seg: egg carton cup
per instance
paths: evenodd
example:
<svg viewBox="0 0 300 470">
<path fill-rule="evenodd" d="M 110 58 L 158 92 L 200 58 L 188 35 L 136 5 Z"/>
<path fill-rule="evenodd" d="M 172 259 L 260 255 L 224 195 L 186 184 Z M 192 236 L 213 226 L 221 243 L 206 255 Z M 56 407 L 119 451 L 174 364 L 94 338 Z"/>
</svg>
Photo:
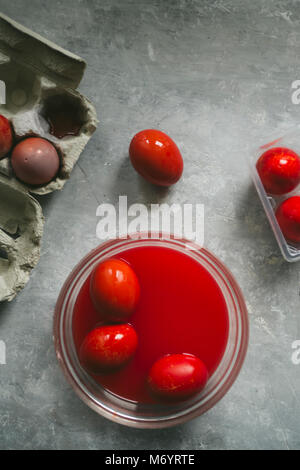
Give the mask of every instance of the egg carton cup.
<svg viewBox="0 0 300 470">
<path fill-rule="evenodd" d="M 281 135 L 278 133 L 274 135 L 274 134 L 263 144 L 250 153 L 251 155 L 248 162 L 253 180 L 257 191 L 272 229 L 279 246 L 284 259 L 289 262 L 293 262 L 300 261 L 300 244 L 289 242 L 284 236 L 276 218 L 275 213 L 279 205 L 285 200 L 296 195 L 300 195 L 300 184 L 292 191 L 283 195 L 277 196 L 271 195 L 266 192 L 263 185 L 256 168 L 256 164 L 258 159 L 266 150 L 277 147 L 285 147 L 294 151 L 300 156 L 300 125 L 297 125 Z"/>
<path fill-rule="evenodd" d="M 14 134 L 14 145 L 28 137 L 41 137 L 51 142 L 57 150 L 60 160 L 60 168 L 55 178 L 44 186 L 30 186 L 17 179 L 12 168 L 10 154 L 0 160 L 0 294 L 0 301 L 13 299 L 17 293 L 23 288 L 28 280 L 31 269 L 37 264 L 40 254 L 40 246 L 43 229 L 43 216 L 41 207 L 31 194 L 43 195 L 61 189 L 69 178 L 75 164 L 95 130 L 98 122 L 94 106 L 88 99 L 76 90 L 83 76 L 86 65 L 84 60 L 36 34 L 0 13 L 0 83 L 5 86 L 5 104 L 0 104 L 0 113 L 10 120 Z M 73 117 L 75 112 L 78 124 L 77 132 L 73 132 L 71 121 L 69 132 L 63 138 L 52 134 L 46 110 L 54 108 L 58 112 Z"/>
</svg>

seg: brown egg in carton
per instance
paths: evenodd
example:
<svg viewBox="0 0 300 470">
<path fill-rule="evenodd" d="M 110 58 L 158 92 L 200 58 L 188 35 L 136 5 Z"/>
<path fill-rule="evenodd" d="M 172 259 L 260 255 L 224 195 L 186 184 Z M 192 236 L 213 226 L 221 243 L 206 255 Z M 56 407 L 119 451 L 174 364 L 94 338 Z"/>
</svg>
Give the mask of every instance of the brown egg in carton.
<svg viewBox="0 0 300 470">
<path fill-rule="evenodd" d="M 86 64 L 83 59 L 61 48 L 24 27 L 0 13 L 0 79 L 5 88 L 5 104 L 0 106 L 0 114 L 10 120 L 14 135 L 14 146 L 28 137 L 39 137 L 48 141 L 54 146 L 59 157 L 59 167 L 54 179 L 43 185 L 29 185 L 16 176 L 11 160 L 11 152 L 0 159 L 0 301 L 13 299 L 18 291 L 26 285 L 31 269 L 38 263 L 43 226 L 43 214 L 39 204 L 30 193 L 44 195 L 62 188 L 68 179 L 75 164 L 97 126 L 97 118 L 95 108 L 89 100 L 76 90 L 83 76 Z"/>
</svg>

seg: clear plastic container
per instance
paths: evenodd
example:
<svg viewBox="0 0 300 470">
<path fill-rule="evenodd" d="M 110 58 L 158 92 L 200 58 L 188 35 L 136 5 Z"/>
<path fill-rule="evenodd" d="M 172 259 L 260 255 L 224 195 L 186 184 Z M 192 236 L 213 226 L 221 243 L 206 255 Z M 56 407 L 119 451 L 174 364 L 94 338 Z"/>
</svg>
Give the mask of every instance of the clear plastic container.
<svg viewBox="0 0 300 470">
<path fill-rule="evenodd" d="M 262 203 L 271 226 L 278 243 L 283 256 L 287 262 L 291 262 L 300 261 L 300 244 L 289 242 L 284 236 L 275 216 L 275 212 L 278 206 L 286 199 L 296 195 L 300 195 L 300 185 L 294 190 L 283 195 L 277 196 L 271 195 L 266 192 L 260 178 L 256 168 L 256 163 L 259 158 L 266 150 L 277 147 L 283 147 L 288 148 L 300 155 L 300 124 L 279 136 L 273 136 L 267 140 L 267 143 L 263 144 L 253 152 L 249 160 L 250 168 L 253 180 L 259 196 Z"/>
<path fill-rule="evenodd" d="M 54 321 L 54 339 L 57 358 L 68 380 L 75 391 L 84 402 L 99 414 L 113 421 L 129 426 L 140 428 L 162 428 L 175 425 L 196 417 L 205 412 L 217 403 L 229 389 L 235 380 L 241 368 L 246 354 L 248 343 L 248 318 L 246 306 L 241 292 L 234 278 L 223 264 L 213 255 L 205 249 L 189 249 L 189 242 L 185 240 L 178 240 L 160 237 L 155 239 L 135 234 L 136 239 L 118 239 L 104 243 L 87 255 L 74 269 L 63 286 L 56 305 Z M 117 397 L 96 383 L 83 369 L 80 364 L 77 356 L 73 338 L 72 323 L 74 307 L 77 296 L 82 286 L 96 265 L 105 258 L 112 257 L 124 251 L 142 245 L 163 246 L 183 252 L 194 259 L 209 271 L 220 287 L 227 305 L 229 325 L 229 331 L 226 349 L 219 365 L 209 380 L 204 390 L 193 398 L 175 405 L 163 404 L 159 405 L 139 404 Z"/>
</svg>

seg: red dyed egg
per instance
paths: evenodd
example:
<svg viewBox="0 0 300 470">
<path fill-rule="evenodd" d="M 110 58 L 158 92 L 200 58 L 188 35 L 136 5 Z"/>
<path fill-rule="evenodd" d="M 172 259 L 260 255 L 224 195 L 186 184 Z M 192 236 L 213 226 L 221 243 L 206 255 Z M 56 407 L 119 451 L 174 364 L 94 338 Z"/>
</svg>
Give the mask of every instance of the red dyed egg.
<svg viewBox="0 0 300 470">
<path fill-rule="evenodd" d="M 276 217 L 285 238 L 291 241 L 296 243 L 300 243 L 300 196 L 295 196 L 287 199 L 279 206 L 276 212 Z"/>
<path fill-rule="evenodd" d="M 11 125 L 7 118 L 3 117 L 5 116 L 0 115 L 0 159 L 6 156 L 10 151 L 12 146 L 13 140 L 12 130 Z"/>
<path fill-rule="evenodd" d="M 140 132 L 135 135 L 130 143 L 129 152 L 131 162 L 136 171 L 148 181 L 159 186 L 169 186 L 177 182 L 181 177 L 183 170 L 183 160 L 180 152 L 174 141 L 166 134 L 158 130 L 148 129 Z"/>
<path fill-rule="evenodd" d="M 135 310 L 140 294 L 140 288 L 138 279 L 135 273 L 127 263 L 121 260 L 115 259 L 109 259 L 100 263 L 94 271 L 91 278 L 90 289 L 91 297 L 95 308 L 101 312 L 108 321 L 116 322 L 123 321 L 129 317 Z"/>
<path fill-rule="evenodd" d="M 83 366 L 85 368 L 91 373 L 95 374 L 107 371 L 108 370 L 118 368 L 126 364 L 133 355 L 137 347 L 138 341 L 136 332 L 132 326 L 128 324 L 121 324 L 119 325 L 107 325 L 98 327 L 94 329 L 86 336 L 80 349 L 80 359 Z"/>
<path fill-rule="evenodd" d="M 164 356 L 156 361 L 149 372 L 148 383 L 152 392 L 159 397 L 163 399 L 178 400 L 185 399 L 201 391 L 205 386 L 208 379 L 208 372 L 204 363 L 197 357 L 191 354 L 171 354 Z"/>
<path fill-rule="evenodd" d="M 274 195 L 279 195 L 287 193 L 295 189 L 300 182 L 300 158 L 295 152 L 287 148 L 281 148 L 272 148 L 263 153 L 259 159 L 256 166 L 259 175 L 266 191 L 267 192 Z"/>
</svg>

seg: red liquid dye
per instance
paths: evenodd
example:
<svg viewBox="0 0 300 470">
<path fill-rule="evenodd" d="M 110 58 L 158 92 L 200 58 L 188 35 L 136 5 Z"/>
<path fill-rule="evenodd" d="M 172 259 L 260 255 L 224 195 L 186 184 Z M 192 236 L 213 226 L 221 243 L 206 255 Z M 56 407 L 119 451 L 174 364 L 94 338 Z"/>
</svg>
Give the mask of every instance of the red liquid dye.
<svg viewBox="0 0 300 470">
<path fill-rule="evenodd" d="M 59 139 L 61 139 L 67 136 L 77 136 L 82 128 L 84 122 L 80 105 L 76 99 L 62 95 L 55 95 L 47 98 L 44 104 L 44 108 L 42 114 L 49 124 L 49 128 L 50 133 Z"/>
<path fill-rule="evenodd" d="M 190 353 L 199 357 L 206 365 L 210 375 L 214 372 L 221 360 L 226 347 L 228 336 L 228 312 L 222 292 L 213 277 L 197 262 L 187 255 L 169 248 L 159 247 L 139 247 L 124 251 L 116 257 L 129 263 L 138 276 L 141 289 L 141 297 L 137 309 L 130 320 L 138 335 L 139 343 L 135 356 L 123 369 L 109 373 L 92 377 L 105 388 L 120 397 L 140 403 L 151 403 L 155 400 L 149 393 L 146 382 L 149 369 L 158 358 L 169 353 Z M 94 308 L 89 295 L 89 278 L 83 286 L 78 296 L 74 310 L 73 325 L 73 333 L 76 349 L 78 352 L 86 334 L 101 321 L 101 316 Z"/>
</svg>

